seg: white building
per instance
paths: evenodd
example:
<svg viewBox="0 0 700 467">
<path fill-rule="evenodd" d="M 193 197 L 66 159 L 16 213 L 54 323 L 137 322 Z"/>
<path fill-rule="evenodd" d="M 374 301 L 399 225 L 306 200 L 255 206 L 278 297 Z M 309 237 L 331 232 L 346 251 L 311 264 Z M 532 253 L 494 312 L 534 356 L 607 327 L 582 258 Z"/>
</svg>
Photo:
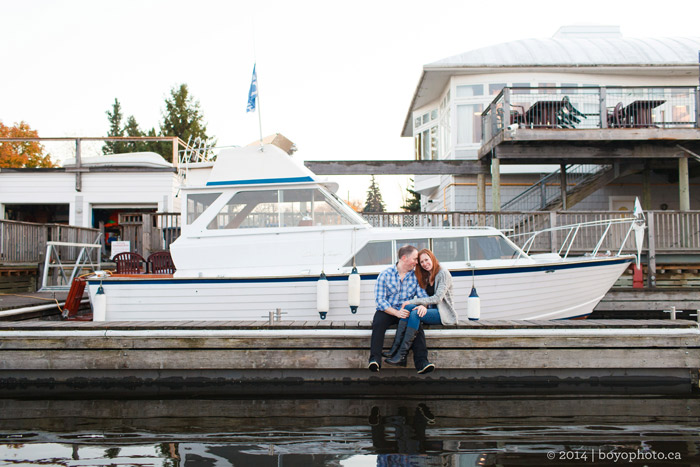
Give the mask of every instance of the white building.
<svg viewBox="0 0 700 467">
<path fill-rule="evenodd" d="M 480 115 L 504 87 L 547 87 L 638 86 L 653 87 L 698 85 L 698 52 L 700 48 L 700 38 L 669 38 L 635 39 L 622 37 L 618 27 L 576 27 L 561 27 L 552 38 L 520 40 L 474 50 L 425 65 L 404 123 L 402 136 L 414 138 L 416 159 L 477 159 L 477 153 L 482 143 Z M 477 210 L 476 176 L 416 176 L 415 188 L 422 196 L 423 211 L 448 211 Z M 640 194 L 635 176 L 631 176 L 597 191 L 572 209 L 601 210 L 616 209 Z M 557 167 L 501 165 L 501 201 L 505 202 Z M 673 190 L 655 190 L 651 209 L 678 209 L 678 197 Z M 700 194 L 691 174 L 691 209 L 700 209 Z M 667 177 L 652 173 L 652 185 L 669 184 Z M 490 188 L 486 186 L 486 209 L 491 207 Z"/>
<path fill-rule="evenodd" d="M 103 221 L 109 228 L 116 220 L 119 212 L 180 212 L 180 206 L 177 191 L 179 185 L 177 172 L 173 165 L 154 153 L 133 153 L 82 158 L 81 168 L 77 170 L 74 159 L 66 161 L 63 168 L 47 169 L 0 169 L 0 213 L 3 219 L 45 223 L 64 223 L 76 226 L 97 227 Z"/>
</svg>

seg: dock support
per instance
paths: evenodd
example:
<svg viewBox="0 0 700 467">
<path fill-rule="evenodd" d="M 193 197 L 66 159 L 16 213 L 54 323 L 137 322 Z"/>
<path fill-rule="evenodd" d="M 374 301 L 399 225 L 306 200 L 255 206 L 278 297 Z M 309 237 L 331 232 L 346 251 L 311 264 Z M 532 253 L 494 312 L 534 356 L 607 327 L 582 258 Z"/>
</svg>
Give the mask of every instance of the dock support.
<svg viewBox="0 0 700 467">
<path fill-rule="evenodd" d="M 486 205 L 486 191 L 485 174 L 477 174 L 477 211 L 482 212 L 486 210 L 485 203 Z"/>
<path fill-rule="evenodd" d="M 647 219 L 648 251 L 647 255 L 648 271 L 648 275 L 647 288 L 656 288 L 656 274 L 655 241 L 655 222 L 654 213 L 651 211 L 647 213 Z"/>
<path fill-rule="evenodd" d="M 500 212 L 501 208 L 500 177 L 500 161 L 494 157 L 491 162 L 492 193 L 493 212 Z"/>
<path fill-rule="evenodd" d="M 689 183 L 688 160 L 687 156 L 679 158 L 679 166 L 678 170 L 679 176 L 679 207 L 681 211 L 690 211 Z"/>
<path fill-rule="evenodd" d="M 651 186 L 651 170 L 648 163 L 645 163 L 643 171 L 642 194 L 642 206 L 645 211 L 650 211 L 652 207 Z"/>
<path fill-rule="evenodd" d="M 560 164 L 560 195 L 562 203 L 562 210 L 565 211 L 567 210 L 567 191 L 566 168 L 566 164 Z"/>
</svg>

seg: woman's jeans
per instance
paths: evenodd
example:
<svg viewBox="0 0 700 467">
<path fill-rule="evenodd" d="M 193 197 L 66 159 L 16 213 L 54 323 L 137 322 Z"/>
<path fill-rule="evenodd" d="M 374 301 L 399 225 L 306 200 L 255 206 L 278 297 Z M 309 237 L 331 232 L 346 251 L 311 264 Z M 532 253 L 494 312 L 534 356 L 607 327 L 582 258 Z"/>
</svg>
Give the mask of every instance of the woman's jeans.
<svg viewBox="0 0 700 467">
<path fill-rule="evenodd" d="M 437 308 L 428 308 L 426 313 L 423 317 L 419 317 L 416 309 L 419 305 L 408 305 L 404 308 L 411 313 L 408 318 L 404 318 L 401 320 L 407 320 L 407 327 L 409 328 L 418 329 L 421 322 L 426 324 L 437 325 L 442 324 L 439 313 Z"/>
</svg>

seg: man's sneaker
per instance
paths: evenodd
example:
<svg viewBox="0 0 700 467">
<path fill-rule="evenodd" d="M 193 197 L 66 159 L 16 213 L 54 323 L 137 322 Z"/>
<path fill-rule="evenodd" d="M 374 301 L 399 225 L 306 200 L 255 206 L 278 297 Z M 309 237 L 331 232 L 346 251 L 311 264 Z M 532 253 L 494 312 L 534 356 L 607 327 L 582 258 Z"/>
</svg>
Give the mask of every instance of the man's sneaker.
<svg viewBox="0 0 700 467">
<path fill-rule="evenodd" d="M 373 360 L 374 361 L 370 361 L 368 365 L 368 369 L 372 372 L 379 372 L 380 368 L 380 366 L 377 362 Z"/>
<path fill-rule="evenodd" d="M 417 373 L 420 374 L 426 374 L 431 372 L 435 369 L 435 365 L 431 363 L 426 363 L 422 368 L 418 369 Z"/>
</svg>

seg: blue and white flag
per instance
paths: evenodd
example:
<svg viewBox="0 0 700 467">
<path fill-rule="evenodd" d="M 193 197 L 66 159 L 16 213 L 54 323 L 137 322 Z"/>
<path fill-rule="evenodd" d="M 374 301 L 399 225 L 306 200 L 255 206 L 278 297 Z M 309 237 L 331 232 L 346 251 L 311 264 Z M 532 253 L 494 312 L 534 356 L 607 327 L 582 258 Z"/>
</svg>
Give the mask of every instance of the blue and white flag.
<svg viewBox="0 0 700 467">
<path fill-rule="evenodd" d="M 253 112 L 256 110 L 257 96 L 258 91 L 257 90 L 257 78 L 255 68 L 255 63 L 254 66 L 250 88 L 246 112 Z"/>
</svg>

